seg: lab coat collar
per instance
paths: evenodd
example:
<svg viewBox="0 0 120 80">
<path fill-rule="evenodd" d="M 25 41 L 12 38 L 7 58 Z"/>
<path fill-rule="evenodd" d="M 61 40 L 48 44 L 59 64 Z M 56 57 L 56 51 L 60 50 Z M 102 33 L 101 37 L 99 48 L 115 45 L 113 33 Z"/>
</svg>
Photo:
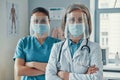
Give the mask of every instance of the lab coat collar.
<svg viewBox="0 0 120 80">
<path fill-rule="evenodd" d="M 81 55 L 82 51 L 81 50 L 82 46 L 86 44 L 86 39 L 83 39 L 83 40 L 80 46 L 75 52 L 73 56 L 73 59 L 77 58 L 76 57 Z"/>
<path fill-rule="evenodd" d="M 64 53 L 63 53 L 66 58 L 68 62 L 72 63 L 72 59 L 69 47 L 68 43 L 68 39 L 65 40 L 62 50 L 63 48 Z"/>
<path fill-rule="evenodd" d="M 76 57 L 81 55 L 81 47 L 86 44 L 86 40 L 84 38 L 80 46 L 77 50 L 77 52 L 76 50 L 73 56 L 73 58 L 71 56 L 71 55 L 68 43 L 68 39 L 66 39 L 66 42 L 65 40 L 62 50 L 63 48 L 64 53 L 63 53 L 68 61 L 71 63 L 72 63 L 72 60 L 74 60 Z"/>
</svg>

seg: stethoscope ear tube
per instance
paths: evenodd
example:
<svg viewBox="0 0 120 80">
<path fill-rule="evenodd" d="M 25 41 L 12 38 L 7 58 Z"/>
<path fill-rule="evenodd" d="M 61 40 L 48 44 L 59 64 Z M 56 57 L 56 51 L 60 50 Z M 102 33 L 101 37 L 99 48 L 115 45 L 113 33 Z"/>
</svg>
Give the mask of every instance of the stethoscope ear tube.
<svg viewBox="0 0 120 80">
<path fill-rule="evenodd" d="M 60 60 L 61 56 L 62 48 L 66 40 L 64 40 L 60 47 L 58 55 L 57 65 L 56 63 L 57 67 L 58 71 L 60 67 Z"/>
<path fill-rule="evenodd" d="M 59 62 L 60 62 L 61 52 L 62 52 L 62 48 L 65 42 L 65 40 L 61 45 L 59 52 L 58 61 Z"/>
</svg>

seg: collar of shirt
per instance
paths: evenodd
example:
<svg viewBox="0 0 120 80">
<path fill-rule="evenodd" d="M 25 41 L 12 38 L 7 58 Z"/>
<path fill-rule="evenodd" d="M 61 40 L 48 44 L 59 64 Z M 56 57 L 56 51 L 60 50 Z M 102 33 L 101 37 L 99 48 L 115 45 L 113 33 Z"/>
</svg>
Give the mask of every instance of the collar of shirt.
<svg viewBox="0 0 120 80">
<path fill-rule="evenodd" d="M 80 39 L 78 43 L 74 43 L 70 38 L 68 41 L 68 45 L 70 46 L 74 45 L 78 45 L 76 46 L 79 47 L 83 40 L 84 39 Z"/>
<path fill-rule="evenodd" d="M 36 37 L 33 38 L 36 40 L 36 44 L 40 47 L 45 47 L 47 43 L 48 41 L 49 43 L 49 38 L 50 40 L 49 36 L 48 36 L 43 43 L 44 44 L 40 44 Z"/>
<path fill-rule="evenodd" d="M 71 56 L 72 58 L 75 52 L 79 47 L 81 44 L 83 40 L 84 39 L 80 39 L 78 43 L 77 44 L 73 42 L 71 42 L 73 41 L 69 39 L 68 42 L 69 47 L 71 54 Z"/>
</svg>

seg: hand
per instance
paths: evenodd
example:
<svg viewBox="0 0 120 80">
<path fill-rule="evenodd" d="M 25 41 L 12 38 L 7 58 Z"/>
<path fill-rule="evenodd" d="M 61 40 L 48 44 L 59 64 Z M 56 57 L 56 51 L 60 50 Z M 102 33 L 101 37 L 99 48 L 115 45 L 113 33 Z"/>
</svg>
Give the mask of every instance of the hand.
<svg viewBox="0 0 120 80">
<path fill-rule="evenodd" d="M 95 73 L 99 70 L 95 65 L 90 67 L 89 67 L 86 73 L 84 74 L 91 74 Z"/>
<path fill-rule="evenodd" d="M 64 71 L 58 71 L 57 75 L 63 80 L 69 80 L 69 73 Z"/>
</svg>

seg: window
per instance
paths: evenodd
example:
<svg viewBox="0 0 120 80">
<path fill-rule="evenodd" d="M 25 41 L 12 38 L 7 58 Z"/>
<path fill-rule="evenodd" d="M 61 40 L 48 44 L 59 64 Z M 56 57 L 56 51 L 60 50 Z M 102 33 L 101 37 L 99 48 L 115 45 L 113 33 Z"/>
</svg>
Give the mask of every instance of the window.
<svg viewBox="0 0 120 80">
<path fill-rule="evenodd" d="M 98 8 L 120 8 L 120 0 L 98 0 L 98 5 L 99 3 Z"/>
<path fill-rule="evenodd" d="M 109 50 L 108 51 L 108 56 L 109 62 L 114 62 L 115 54 L 117 52 L 118 52 L 120 56 L 120 0 L 97 0 L 96 3 L 96 23 L 95 21 L 96 25 L 96 32 L 94 33 L 96 33 L 95 37 L 96 35 L 96 39 L 95 41 L 99 42 L 101 47 L 101 48 Z"/>
</svg>

